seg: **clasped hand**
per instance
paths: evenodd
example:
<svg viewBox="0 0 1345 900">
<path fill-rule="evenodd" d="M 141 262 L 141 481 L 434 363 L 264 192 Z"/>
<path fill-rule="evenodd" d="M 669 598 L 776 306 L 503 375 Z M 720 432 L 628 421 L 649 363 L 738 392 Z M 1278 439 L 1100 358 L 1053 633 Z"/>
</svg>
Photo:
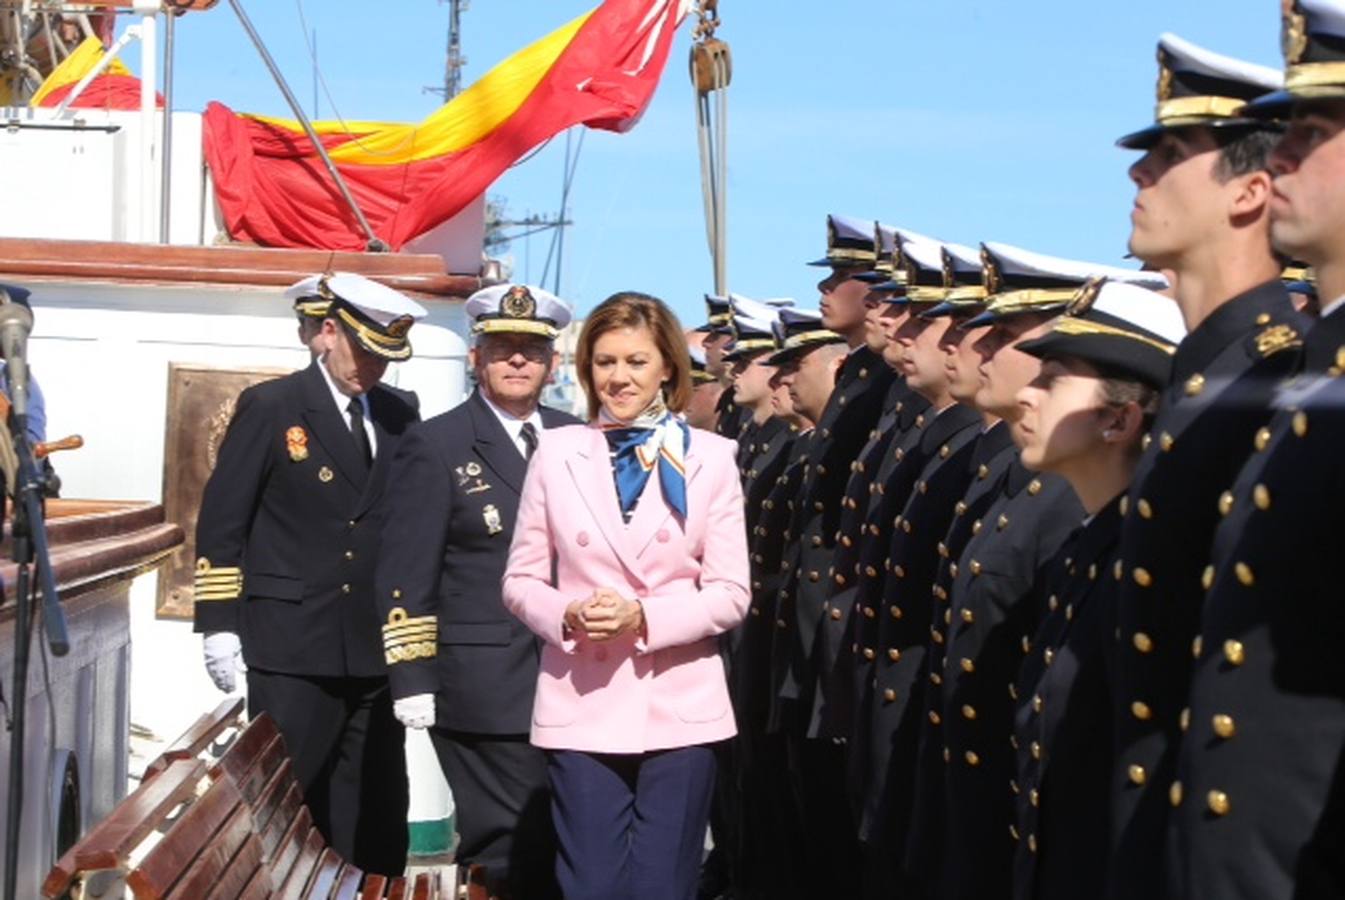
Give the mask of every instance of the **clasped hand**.
<svg viewBox="0 0 1345 900">
<path fill-rule="evenodd" d="M 611 588 L 599 588 L 588 598 L 572 602 L 566 609 L 565 624 L 574 635 L 584 634 L 590 641 L 607 641 L 627 631 L 642 633 L 645 626 L 642 604 L 636 600 L 627 600 Z"/>
</svg>

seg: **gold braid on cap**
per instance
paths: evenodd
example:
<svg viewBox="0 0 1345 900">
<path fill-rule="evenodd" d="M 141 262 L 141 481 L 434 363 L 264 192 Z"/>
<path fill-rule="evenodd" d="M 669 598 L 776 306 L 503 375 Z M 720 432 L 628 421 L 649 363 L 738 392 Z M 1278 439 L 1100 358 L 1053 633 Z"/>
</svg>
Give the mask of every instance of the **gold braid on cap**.
<svg viewBox="0 0 1345 900">
<path fill-rule="evenodd" d="M 1166 343 L 1135 332 L 1085 319 L 1067 316 L 1057 320 L 1052 329 L 1053 332 L 1070 336 L 1105 336 L 1123 338 L 1136 341 L 1159 350 L 1169 355 L 1173 355 L 1176 349 L 1175 345 Z"/>
</svg>

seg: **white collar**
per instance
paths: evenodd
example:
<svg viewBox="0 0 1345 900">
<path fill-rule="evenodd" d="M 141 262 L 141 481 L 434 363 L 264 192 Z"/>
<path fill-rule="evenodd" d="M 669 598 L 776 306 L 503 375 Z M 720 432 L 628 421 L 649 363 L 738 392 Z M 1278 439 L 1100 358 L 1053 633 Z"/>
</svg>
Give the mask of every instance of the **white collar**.
<svg viewBox="0 0 1345 900">
<path fill-rule="evenodd" d="M 1319 319 L 1325 318 L 1343 305 L 1345 305 L 1345 296 L 1341 296 L 1321 308 L 1319 314 Z"/>
<path fill-rule="evenodd" d="M 509 436 L 516 444 L 520 444 L 522 428 L 525 423 L 531 423 L 539 433 L 543 428 L 542 419 L 540 415 L 540 406 L 535 406 L 530 414 L 524 418 L 520 418 L 503 409 L 492 401 L 484 390 L 478 387 L 478 391 L 482 399 L 495 415 Z"/>
<path fill-rule="evenodd" d="M 320 357 L 315 361 L 327 385 L 335 403 L 343 419 L 349 414 L 348 407 L 351 399 L 356 399 L 361 403 L 363 417 L 368 421 L 369 415 L 369 408 L 367 396 L 363 394 L 351 396 L 344 393 L 340 390 L 327 370 L 324 357 Z"/>
</svg>

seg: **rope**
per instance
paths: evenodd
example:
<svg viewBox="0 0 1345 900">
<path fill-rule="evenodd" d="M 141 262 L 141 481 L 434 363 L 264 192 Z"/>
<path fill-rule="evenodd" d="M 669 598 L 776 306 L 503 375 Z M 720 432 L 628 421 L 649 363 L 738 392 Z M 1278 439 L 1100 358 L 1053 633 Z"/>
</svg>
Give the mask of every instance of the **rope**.
<svg viewBox="0 0 1345 900">
<path fill-rule="evenodd" d="M 731 78 L 731 60 L 727 44 L 714 37 L 715 28 L 720 24 L 717 14 L 717 0 L 702 0 L 697 10 L 700 19 L 695 32 L 697 43 L 693 45 L 691 57 L 691 77 L 697 92 L 697 131 L 708 249 L 711 255 L 715 293 L 725 297 L 728 293 L 727 258 L 727 144 L 728 102 L 727 91 Z"/>
</svg>

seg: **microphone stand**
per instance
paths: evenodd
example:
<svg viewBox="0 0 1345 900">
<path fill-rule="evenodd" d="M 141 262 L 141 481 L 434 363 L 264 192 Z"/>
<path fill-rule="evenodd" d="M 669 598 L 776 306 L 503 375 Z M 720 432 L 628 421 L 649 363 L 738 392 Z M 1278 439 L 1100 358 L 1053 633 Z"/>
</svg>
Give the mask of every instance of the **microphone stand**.
<svg viewBox="0 0 1345 900">
<path fill-rule="evenodd" d="M 23 805 L 26 708 L 26 690 L 31 644 L 32 614 L 37 596 L 32 596 L 30 566 L 35 566 L 41 589 L 42 614 L 51 654 L 64 657 L 69 651 L 68 633 L 52 570 L 42 500 L 44 480 L 37 467 L 26 429 L 26 411 L 21 412 L 16 403 L 12 417 L 12 438 L 18 461 L 11 528 L 13 558 L 18 567 L 15 586 L 14 665 L 11 698 L 10 756 L 8 778 L 5 843 L 4 900 L 19 900 L 16 891 Z"/>
</svg>

